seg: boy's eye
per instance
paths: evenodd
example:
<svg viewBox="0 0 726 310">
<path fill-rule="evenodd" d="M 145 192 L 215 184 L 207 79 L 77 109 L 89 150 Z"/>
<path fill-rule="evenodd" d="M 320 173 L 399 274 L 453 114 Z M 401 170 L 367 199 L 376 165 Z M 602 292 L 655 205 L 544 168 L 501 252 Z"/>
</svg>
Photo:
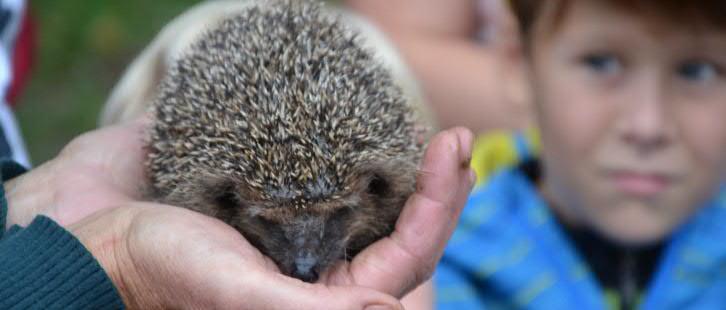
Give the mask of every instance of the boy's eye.
<svg viewBox="0 0 726 310">
<path fill-rule="evenodd" d="M 597 73 L 602 74 L 615 74 L 621 69 L 622 65 L 620 60 L 616 56 L 605 53 L 600 54 L 592 54 L 584 56 L 582 59 L 583 64 L 589 69 Z"/>
<path fill-rule="evenodd" d="M 709 81 L 719 76 L 721 73 L 718 67 L 711 63 L 704 61 L 691 61 L 682 64 L 677 68 L 677 72 L 680 77 L 686 80 L 694 82 L 702 82 Z"/>
</svg>

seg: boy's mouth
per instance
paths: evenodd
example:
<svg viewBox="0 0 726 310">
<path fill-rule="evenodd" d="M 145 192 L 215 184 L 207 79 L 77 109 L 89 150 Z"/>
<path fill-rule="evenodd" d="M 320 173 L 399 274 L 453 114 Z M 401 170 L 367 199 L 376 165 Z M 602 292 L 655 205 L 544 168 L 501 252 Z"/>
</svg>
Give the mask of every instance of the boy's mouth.
<svg viewBox="0 0 726 310">
<path fill-rule="evenodd" d="M 621 192 L 627 195 L 645 198 L 651 198 L 667 190 L 674 181 L 674 178 L 668 174 L 655 172 L 643 172 L 631 170 L 611 170 L 607 172 L 607 178 L 613 182 L 616 189 Z"/>
</svg>

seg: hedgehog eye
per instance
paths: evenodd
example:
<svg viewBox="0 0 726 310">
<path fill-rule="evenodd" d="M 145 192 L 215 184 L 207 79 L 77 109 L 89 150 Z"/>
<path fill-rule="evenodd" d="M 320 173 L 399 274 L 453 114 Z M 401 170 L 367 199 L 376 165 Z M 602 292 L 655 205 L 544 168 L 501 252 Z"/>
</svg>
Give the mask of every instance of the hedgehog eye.
<svg viewBox="0 0 726 310">
<path fill-rule="evenodd" d="M 328 220 L 329 223 L 341 223 L 345 221 L 351 214 L 353 210 L 349 207 L 344 207 L 337 210 L 332 214 Z"/>
<path fill-rule="evenodd" d="M 239 201 L 234 193 L 230 191 L 225 191 L 220 195 L 216 197 L 215 201 L 220 208 L 227 209 L 233 209 L 239 207 L 240 204 Z"/>
<path fill-rule="evenodd" d="M 262 226 L 267 227 L 271 229 L 278 227 L 280 225 L 278 225 L 274 222 L 262 216 L 258 215 L 256 216 L 253 217 L 253 218 L 256 222 Z"/>
<path fill-rule="evenodd" d="M 372 178 L 370 179 L 367 190 L 368 190 L 368 193 L 377 196 L 385 196 L 389 191 L 389 184 L 382 176 L 378 174 L 374 174 Z"/>
</svg>

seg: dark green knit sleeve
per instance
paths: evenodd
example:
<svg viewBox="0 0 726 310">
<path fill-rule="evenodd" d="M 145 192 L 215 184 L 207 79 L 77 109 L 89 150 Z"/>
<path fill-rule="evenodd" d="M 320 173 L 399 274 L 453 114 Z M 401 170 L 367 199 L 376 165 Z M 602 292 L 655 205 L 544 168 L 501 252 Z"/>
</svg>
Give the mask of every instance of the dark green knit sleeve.
<svg viewBox="0 0 726 310">
<path fill-rule="evenodd" d="M 0 178 L 3 183 L 25 172 L 26 170 L 24 167 L 10 159 L 0 159 Z M 3 199 L 0 199 L 0 237 L 2 237 L 5 231 L 5 227 L 7 219 L 7 212 L 8 208 L 6 199 L 4 198 L 5 194 L 4 187 L 0 185 L 0 195 Z"/>
<path fill-rule="evenodd" d="M 26 228 L 14 230 L 0 242 L 0 309 L 122 309 L 123 305 L 113 284 L 98 263 L 74 236 L 47 217 L 39 216 Z"/>
<path fill-rule="evenodd" d="M 124 306 L 116 289 L 100 265 L 80 242 L 66 230 L 46 216 L 37 216 L 27 228 L 13 226 L 0 238 L 0 309 L 123 309 Z M 0 211 L 4 227 L 7 204 L 4 193 L 0 185 Z M 0 172 L 5 181 L 7 164 L 0 162 Z"/>
</svg>

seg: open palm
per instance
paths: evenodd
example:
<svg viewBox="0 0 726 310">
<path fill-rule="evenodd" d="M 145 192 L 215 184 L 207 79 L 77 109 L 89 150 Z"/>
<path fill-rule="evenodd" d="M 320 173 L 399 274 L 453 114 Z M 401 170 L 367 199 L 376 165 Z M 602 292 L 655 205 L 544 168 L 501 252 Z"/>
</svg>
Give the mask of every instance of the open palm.
<svg viewBox="0 0 726 310">
<path fill-rule="evenodd" d="M 140 199 L 144 179 L 143 158 L 145 154 L 143 147 L 143 121 L 139 120 L 134 122 L 93 131 L 77 137 L 65 147 L 57 157 L 5 184 L 9 208 L 8 217 L 8 224 L 28 225 L 35 216 L 40 214 L 48 216 L 63 226 L 69 225 L 99 210 L 116 207 L 124 203 Z"/>
</svg>

